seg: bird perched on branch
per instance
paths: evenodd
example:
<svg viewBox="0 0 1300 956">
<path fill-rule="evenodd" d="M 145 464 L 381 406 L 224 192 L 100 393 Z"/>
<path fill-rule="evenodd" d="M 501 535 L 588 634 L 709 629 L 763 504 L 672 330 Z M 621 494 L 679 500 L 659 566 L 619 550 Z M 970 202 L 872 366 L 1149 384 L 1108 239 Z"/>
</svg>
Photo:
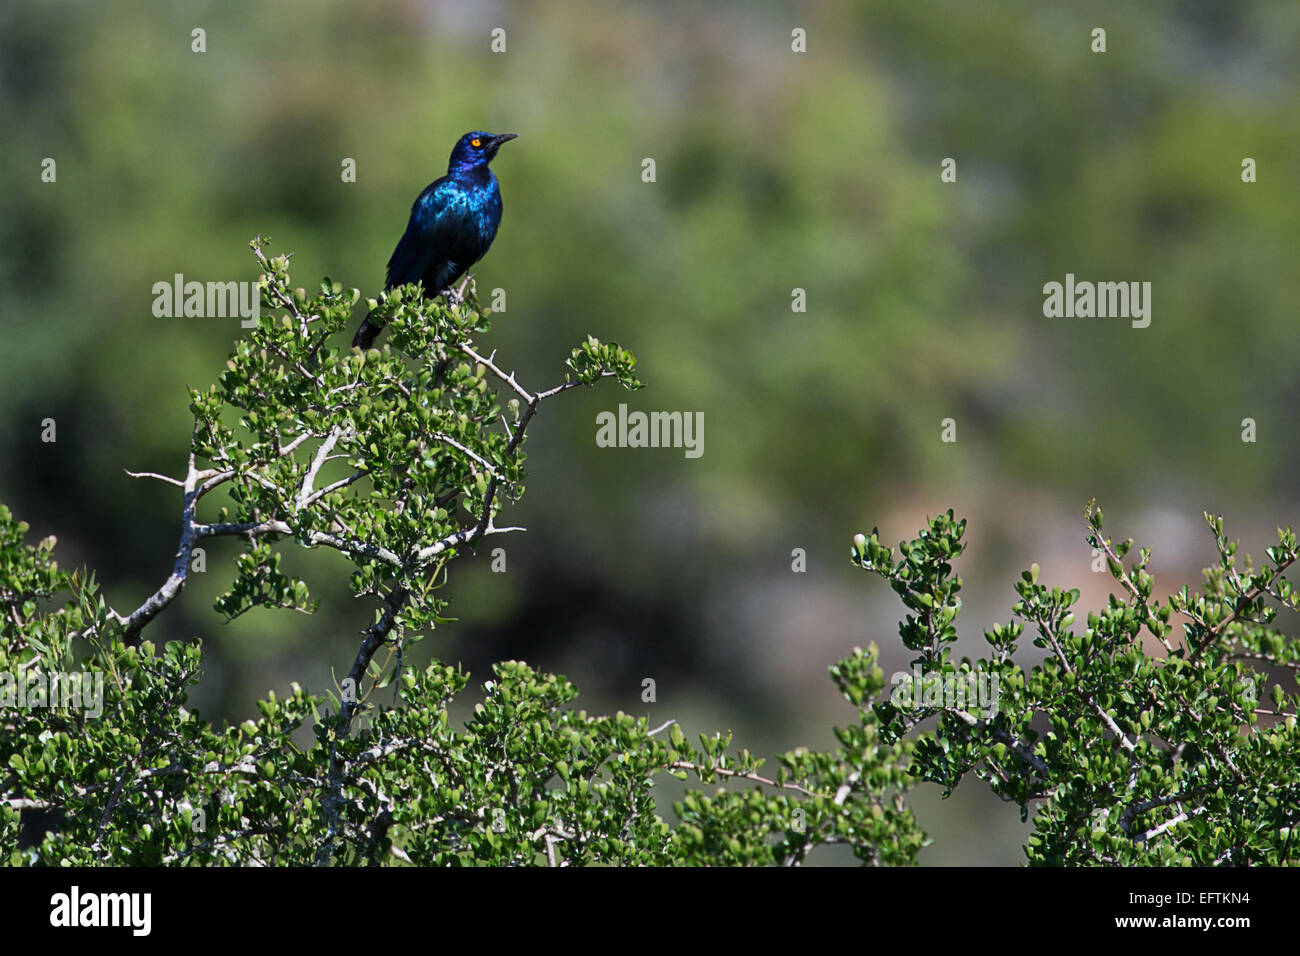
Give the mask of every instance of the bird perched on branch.
<svg viewBox="0 0 1300 956">
<path fill-rule="evenodd" d="M 495 135 L 476 130 L 461 137 L 451 153 L 447 174 L 426 187 L 413 204 L 407 228 L 388 262 L 386 290 L 408 283 L 421 282 L 426 297 L 432 298 L 449 289 L 476 262 L 484 256 L 493 242 L 503 214 L 498 180 L 488 167 L 501 145 L 518 136 L 513 133 Z M 354 337 L 353 346 L 368 350 L 380 330 L 367 316 Z"/>
</svg>

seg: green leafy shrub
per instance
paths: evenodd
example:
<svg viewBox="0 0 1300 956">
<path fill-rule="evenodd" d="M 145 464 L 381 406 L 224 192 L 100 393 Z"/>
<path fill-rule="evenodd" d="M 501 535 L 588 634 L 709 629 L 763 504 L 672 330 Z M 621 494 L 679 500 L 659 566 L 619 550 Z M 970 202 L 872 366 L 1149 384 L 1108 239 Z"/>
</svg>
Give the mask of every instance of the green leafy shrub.
<svg viewBox="0 0 1300 956">
<path fill-rule="evenodd" d="M 899 629 L 904 645 L 920 653 L 913 666 L 925 674 L 995 677 L 999 695 L 994 715 L 977 715 L 947 699 L 918 707 L 887 700 L 877 707 L 885 739 L 897 740 L 930 717 L 935 727 L 917 737 L 913 772 L 950 792 L 970 772 L 1027 816 L 1034 807 L 1034 830 L 1024 851 L 1033 864 L 1275 865 L 1295 858 L 1294 830 L 1300 811 L 1300 769 L 1294 685 L 1300 646 L 1275 626 L 1276 604 L 1294 611 L 1300 602 L 1284 574 L 1298 559 L 1293 531 L 1281 529 L 1266 565 L 1257 569 L 1237 559 L 1237 544 L 1224 537 L 1222 518 L 1206 515 L 1221 557 L 1197 594 L 1184 587 L 1163 603 L 1155 599 L 1147 549 L 1126 565 L 1133 541 L 1113 542 L 1103 532 L 1102 511 L 1091 504 L 1086 510 L 1087 540 L 1122 590 L 1077 626 L 1075 607 L 1081 593 L 1039 583 L 1036 564 L 1017 582 L 1012 624 L 995 624 L 983 633 L 992 655 L 973 662 L 951 657 L 961 584 L 950 563 L 962 553 L 965 524 L 948 511 L 895 553 L 879 543 L 877 532 L 854 538 L 853 562 L 887 580 L 911 613 Z M 1030 668 L 1011 660 L 1029 626 L 1033 645 L 1047 654 Z M 915 690 L 901 702 L 915 705 Z"/>
<path fill-rule="evenodd" d="M 1220 518 L 1207 516 L 1221 557 L 1200 588 L 1155 600 L 1149 553 L 1105 537 L 1100 509 L 1086 509 L 1086 539 L 1121 591 L 1077 622 L 1078 590 L 1040 585 L 1036 565 L 1021 577 L 1011 623 L 986 629 L 989 657 L 953 659 L 965 524 L 948 511 L 893 551 L 875 533 L 854 537 L 852 562 L 888 582 L 907 610 L 898 630 L 916 675 L 887 683 L 874 644 L 832 665 L 830 677 L 856 714 L 829 751 L 794 750 L 779 757 L 775 773 L 723 733 L 691 739 L 674 720 L 652 729 L 647 718 L 576 710 L 574 685 L 513 660 L 495 665 L 462 727 L 448 715 L 470 678 L 437 660 L 420 670 L 403 666 L 403 651 L 441 622 L 449 563 L 487 536 L 523 530 L 496 524 L 500 509 L 523 494 L 525 430 L 543 401 L 608 378 L 638 389 L 630 353 L 590 338 L 573 351 L 563 381 L 532 392 L 473 343 L 488 321 L 472 296 L 449 304 L 425 300 L 417 287 L 397 288 L 369 306 L 388 331 L 384 349 L 338 351 L 326 342 L 347 326 L 360 296 L 326 280 L 312 298 L 290 286 L 287 256 L 267 258 L 254 240 L 267 314 L 234 351 L 218 384 L 190 395 L 195 420 L 184 476 L 147 475 L 181 489 L 182 531 L 171 575 L 135 610 L 122 614 L 105 603 L 92 574 L 59 569 L 52 539 L 25 544 L 26 527 L 0 505 L 0 856 L 10 864 L 802 865 L 818 847 L 839 846 L 865 864 L 913 864 L 926 839 L 903 798 L 920 781 L 951 791 L 970 774 L 1035 822 L 1026 853 L 1031 864 L 1275 864 L 1292 860 L 1300 793 L 1294 683 L 1300 648 L 1276 626 L 1277 607 L 1295 610 L 1300 599 L 1284 575 L 1298 559 L 1295 535 L 1287 528 L 1261 568 L 1239 559 Z M 202 672 L 202 643 L 150 642 L 143 632 L 184 589 L 197 543 L 220 535 L 247 542 L 215 610 L 230 618 L 257 607 L 313 611 L 310 587 L 280 570 L 284 547 L 333 548 L 351 561 L 351 593 L 374 606 L 346 679 L 324 693 L 269 694 L 240 726 L 214 726 L 185 705 Z M 1013 660 L 1027 627 L 1042 659 L 1029 665 Z M 670 824 L 661 794 L 670 781 L 676 793 Z"/>
<path fill-rule="evenodd" d="M 98 695 L 36 699 L 27 688 L 0 710 L 0 848 L 13 864 L 633 864 L 802 863 L 816 846 L 843 844 L 865 863 L 912 863 L 924 838 L 903 801 L 911 742 L 884 742 L 871 704 L 885 684 L 874 650 L 856 653 L 832 669 L 839 690 L 858 708 L 858 721 L 840 730 L 838 750 L 786 754 L 772 778 L 759 774 L 763 762 L 719 735 L 701 735 L 696 746 L 674 722 L 652 729 L 644 717 L 591 715 L 571 707 L 578 691 L 566 680 L 512 661 L 497 664 L 464 728 L 452 725 L 448 706 L 467 689 L 468 676 L 436 661 L 421 671 L 403 667 L 401 651 L 440 622 L 448 564 L 485 536 L 521 530 L 495 524 L 500 508 L 523 493 L 525 429 L 543 401 L 608 377 L 638 389 L 631 354 L 590 337 L 574 351 L 562 383 L 531 392 L 472 342 L 488 321 L 474 299 L 450 304 L 425 300 L 416 286 L 397 289 L 369 305 L 387 329 L 388 345 L 365 353 L 328 348 L 327 339 L 346 328 L 359 295 L 326 280 L 312 298 L 290 286 L 287 255 L 268 259 L 255 239 L 266 316 L 235 349 L 218 384 L 190 395 L 195 424 L 184 477 L 148 475 L 182 489 L 182 533 L 171 575 L 137 610 L 122 614 L 104 604 L 91 576 L 65 574 L 53 563 L 53 541 L 24 545 L 25 527 L 0 511 L 0 674 L 82 673 L 103 679 Z M 293 684 L 287 697 L 270 694 L 239 727 L 214 727 L 184 705 L 201 672 L 201 643 L 155 645 L 142 634 L 186 586 L 194 546 L 216 535 L 245 540 L 231 588 L 216 600 L 216 610 L 230 618 L 256 607 L 313 611 L 309 585 L 280 571 L 282 547 L 332 548 L 350 559 L 352 592 L 376 606 L 346 679 L 321 696 Z M 674 806 L 679 825 L 666 824 L 655 800 L 657 784 L 693 776 L 713 790 L 688 790 Z M 200 515 L 219 488 L 229 501 L 210 518 Z M 384 687 L 397 696 L 384 707 L 374 693 Z"/>
</svg>

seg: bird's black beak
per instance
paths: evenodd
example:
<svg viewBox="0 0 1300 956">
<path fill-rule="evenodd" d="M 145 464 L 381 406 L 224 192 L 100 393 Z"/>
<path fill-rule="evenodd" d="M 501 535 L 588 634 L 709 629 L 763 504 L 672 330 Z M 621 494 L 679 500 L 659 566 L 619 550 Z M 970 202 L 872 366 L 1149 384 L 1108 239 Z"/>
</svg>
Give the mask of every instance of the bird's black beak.
<svg viewBox="0 0 1300 956">
<path fill-rule="evenodd" d="M 518 138 L 518 134 L 512 133 L 508 133 L 493 137 L 492 143 L 494 151 L 506 142 Z"/>
</svg>

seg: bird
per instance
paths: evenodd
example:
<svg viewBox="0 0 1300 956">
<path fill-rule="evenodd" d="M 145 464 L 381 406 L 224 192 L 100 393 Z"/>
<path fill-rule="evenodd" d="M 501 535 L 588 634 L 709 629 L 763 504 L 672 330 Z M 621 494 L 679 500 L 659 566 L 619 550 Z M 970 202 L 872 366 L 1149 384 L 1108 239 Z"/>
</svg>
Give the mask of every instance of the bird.
<svg viewBox="0 0 1300 956">
<path fill-rule="evenodd" d="M 498 180 L 488 166 L 503 144 L 518 137 L 516 133 L 492 134 L 479 130 L 466 133 L 457 141 L 450 155 L 447 174 L 425 187 L 413 204 L 408 224 L 387 265 L 386 291 L 403 284 L 420 282 L 426 298 L 433 298 L 447 290 L 487 253 L 500 225 L 503 208 Z M 353 338 L 353 347 L 369 350 L 380 330 L 368 314 Z"/>
</svg>

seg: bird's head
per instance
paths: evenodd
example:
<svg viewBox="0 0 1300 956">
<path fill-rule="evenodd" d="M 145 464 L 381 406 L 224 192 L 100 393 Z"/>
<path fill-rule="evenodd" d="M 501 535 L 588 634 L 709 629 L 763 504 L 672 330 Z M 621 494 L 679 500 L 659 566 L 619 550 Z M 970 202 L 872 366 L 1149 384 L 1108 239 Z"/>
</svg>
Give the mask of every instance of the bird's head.
<svg viewBox="0 0 1300 956">
<path fill-rule="evenodd" d="M 495 135 L 481 131 L 473 131 L 462 136 L 452 151 L 449 164 L 449 171 L 487 165 L 495 156 L 501 145 L 517 137 L 517 134 L 511 133 Z"/>
</svg>

